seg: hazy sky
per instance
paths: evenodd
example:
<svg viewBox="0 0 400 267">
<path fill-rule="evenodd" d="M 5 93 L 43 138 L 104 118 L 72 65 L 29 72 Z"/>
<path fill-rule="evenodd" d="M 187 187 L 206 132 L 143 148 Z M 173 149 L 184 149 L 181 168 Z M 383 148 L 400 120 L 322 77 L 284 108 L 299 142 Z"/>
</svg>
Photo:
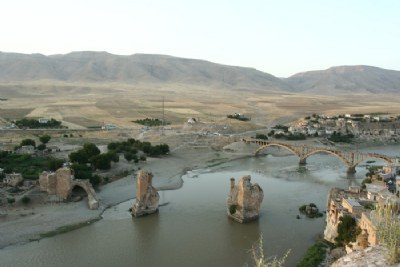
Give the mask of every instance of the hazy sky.
<svg viewBox="0 0 400 267">
<path fill-rule="evenodd" d="M 0 23 L 0 51 L 7 52 L 54 54 L 61 54 L 82 50 L 105 51 L 115 54 L 126 55 L 141 53 L 164 54 L 181 57 L 203 59 L 223 64 L 252 67 L 276 76 L 285 77 L 301 71 L 321 69 L 339 65 L 371 65 L 389 69 L 400 70 L 400 0 L 394 0 L 290 0 L 225 0 L 94 0 L 5 0 L 1 2 Z"/>
</svg>

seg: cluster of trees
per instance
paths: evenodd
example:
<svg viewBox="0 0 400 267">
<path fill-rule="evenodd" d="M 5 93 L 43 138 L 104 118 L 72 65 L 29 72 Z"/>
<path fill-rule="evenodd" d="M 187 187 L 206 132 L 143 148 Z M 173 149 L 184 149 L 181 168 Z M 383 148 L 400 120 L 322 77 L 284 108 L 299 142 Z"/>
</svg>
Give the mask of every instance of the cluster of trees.
<svg viewBox="0 0 400 267">
<path fill-rule="evenodd" d="M 257 139 L 268 140 L 268 139 L 267 135 L 263 134 L 261 134 L 257 133 L 255 137 Z"/>
<path fill-rule="evenodd" d="M 134 160 L 136 163 L 140 157 L 138 157 L 138 152 L 141 151 L 145 154 L 141 156 L 143 160 L 143 156 L 148 155 L 146 156 L 156 157 L 161 155 L 165 155 L 169 153 L 169 146 L 166 144 L 153 145 L 149 142 L 143 142 L 131 138 L 126 141 L 122 142 L 113 142 L 108 144 L 108 150 L 117 153 L 124 153 L 125 158 L 129 161 Z"/>
<path fill-rule="evenodd" d="M 338 132 L 334 131 L 333 134 L 327 139 L 333 142 L 339 142 L 350 143 L 354 137 L 354 135 L 350 133 L 346 134 L 336 133 Z"/>
<path fill-rule="evenodd" d="M 147 126 L 158 126 L 163 125 L 163 124 L 162 120 L 149 118 L 145 118 L 147 119 L 139 119 L 132 122 Z M 165 123 L 164 124 L 165 126 Z"/>
<path fill-rule="evenodd" d="M 278 139 L 295 140 L 304 140 L 306 139 L 306 135 L 302 133 L 297 133 L 293 134 L 291 133 L 287 134 L 277 133 L 279 134 L 274 134 L 274 137 Z"/>
<path fill-rule="evenodd" d="M 74 172 L 75 178 L 80 179 L 88 179 L 95 186 L 99 184 L 101 179 L 98 175 L 93 175 L 93 171 L 97 169 L 103 170 L 107 170 L 111 168 L 111 162 L 119 162 L 119 155 L 114 152 L 102 153 L 96 145 L 92 143 L 85 143 L 82 149 L 76 151 L 69 154 L 69 158 L 72 163 L 71 167 Z"/>
<path fill-rule="evenodd" d="M 71 162 L 77 164 L 81 165 L 85 165 L 89 163 L 95 169 L 106 170 L 111 168 L 111 161 L 115 162 L 119 162 L 119 155 L 114 152 L 110 152 L 101 154 L 99 148 L 95 144 L 91 143 L 85 143 L 82 149 L 76 151 L 69 154 L 69 158 Z"/>
<path fill-rule="evenodd" d="M 279 129 L 285 131 L 283 132 L 288 132 L 288 128 L 290 127 L 287 126 L 278 124 L 278 125 L 273 126 L 272 128 L 275 129 Z"/>
<path fill-rule="evenodd" d="M 35 180 L 39 178 L 39 174 L 43 171 L 48 170 L 54 171 L 63 166 L 63 160 L 58 159 L 51 157 L 33 157 L 30 155 L 22 155 L 16 154 L 6 151 L 0 151 L 0 168 L 4 168 L 4 173 L 13 173 L 11 172 L 21 173 L 25 179 Z"/>
<path fill-rule="evenodd" d="M 61 128 L 61 121 L 58 121 L 52 118 L 46 123 L 40 123 L 39 120 L 35 119 L 30 119 L 24 118 L 20 120 L 18 120 L 14 123 L 20 128 L 30 128 L 34 129 L 41 128 Z"/>
</svg>

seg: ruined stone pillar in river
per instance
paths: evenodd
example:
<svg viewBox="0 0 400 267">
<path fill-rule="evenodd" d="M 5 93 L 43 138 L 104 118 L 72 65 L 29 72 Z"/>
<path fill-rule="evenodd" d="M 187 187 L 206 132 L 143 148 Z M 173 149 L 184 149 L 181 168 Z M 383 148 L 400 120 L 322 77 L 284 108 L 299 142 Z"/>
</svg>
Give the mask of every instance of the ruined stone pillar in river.
<svg viewBox="0 0 400 267">
<path fill-rule="evenodd" d="M 255 220 L 259 218 L 259 211 L 261 203 L 263 199 L 263 191 L 258 184 L 251 184 L 251 176 L 242 176 L 239 181 L 238 185 L 235 185 L 235 179 L 233 178 L 230 179 L 230 192 L 228 196 L 227 202 L 228 216 L 233 219 L 241 223 L 249 222 Z"/>
<path fill-rule="evenodd" d="M 137 186 L 136 199 L 131 212 L 132 216 L 138 217 L 154 213 L 158 211 L 159 201 L 159 195 L 156 189 L 152 185 L 152 180 L 153 176 L 151 173 L 141 170 L 138 175 L 137 180 Z"/>
</svg>

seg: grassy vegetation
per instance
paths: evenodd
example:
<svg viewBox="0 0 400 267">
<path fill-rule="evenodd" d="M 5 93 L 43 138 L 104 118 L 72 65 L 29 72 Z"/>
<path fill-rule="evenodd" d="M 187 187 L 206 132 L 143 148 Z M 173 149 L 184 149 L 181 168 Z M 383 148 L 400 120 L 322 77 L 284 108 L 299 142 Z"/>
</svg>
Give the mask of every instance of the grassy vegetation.
<svg viewBox="0 0 400 267">
<path fill-rule="evenodd" d="M 312 267 L 319 266 L 324 260 L 326 256 L 326 252 L 329 247 L 330 246 L 322 241 L 319 241 L 309 248 L 308 249 L 302 260 L 295 266 L 298 267 Z"/>
<path fill-rule="evenodd" d="M 74 224 L 62 226 L 53 231 L 45 232 L 47 233 L 40 234 L 40 237 L 43 238 L 52 237 L 56 235 L 72 231 L 89 225 L 100 220 L 101 218 L 99 217 L 97 218 L 95 218 L 86 222 L 82 222 Z"/>
<path fill-rule="evenodd" d="M 386 207 L 382 207 L 378 206 L 376 211 L 377 231 L 378 238 L 382 244 L 383 244 L 388 248 L 388 252 L 386 256 L 387 262 L 392 265 L 400 262 L 400 218 L 398 217 L 397 210 L 398 208 L 396 204 L 388 202 L 390 203 L 386 203 Z"/>
<path fill-rule="evenodd" d="M 33 157 L 30 155 L 24 154 L 22 155 L 10 153 L 6 151 L 0 151 L 0 168 L 3 168 L 5 173 L 13 173 L 11 172 L 21 173 L 25 179 L 36 180 L 41 172 L 47 170 L 55 170 L 62 166 L 63 161 L 52 157 Z"/>
</svg>

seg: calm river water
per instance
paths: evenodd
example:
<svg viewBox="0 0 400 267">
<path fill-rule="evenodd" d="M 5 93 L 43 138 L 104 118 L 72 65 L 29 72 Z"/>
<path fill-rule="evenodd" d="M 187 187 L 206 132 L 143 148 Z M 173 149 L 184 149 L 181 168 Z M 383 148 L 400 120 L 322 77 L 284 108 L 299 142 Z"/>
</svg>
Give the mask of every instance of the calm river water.
<svg viewBox="0 0 400 267">
<path fill-rule="evenodd" d="M 325 210 L 327 191 L 334 186 L 346 188 L 350 184 L 360 184 L 366 172 L 365 167 L 358 167 L 355 176 L 347 178 L 345 165 L 335 157 L 327 155 L 314 155 L 308 159 L 307 167 L 299 167 L 297 158 L 293 156 L 283 157 L 274 157 L 270 156 L 242 159 L 224 164 L 216 173 L 205 170 L 192 171 L 183 176 L 184 183 L 182 189 L 160 192 L 162 203 L 169 203 L 160 208 L 160 213 L 141 218 L 131 218 L 128 210 L 133 201 L 129 201 L 109 209 L 104 214 L 104 219 L 92 225 L 64 234 L 19 246 L 13 246 L 0 250 L 0 266 L 165 266 L 169 267 L 206 266 L 251 266 L 249 249 L 262 232 L 266 256 L 281 256 L 291 249 L 286 266 L 294 266 L 300 260 L 307 249 L 323 231 L 325 225 L 324 218 L 310 219 L 304 217 L 297 219 L 299 205 L 314 202 L 321 210 Z M 229 189 L 231 177 L 235 177 L 237 182 L 241 175 L 252 175 L 252 182 L 256 182 L 264 189 L 264 198 L 259 221 L 243 225 L 228 219 L 226 213 L 226 200 Z M 397 155 L 399 146 L 386 146 L 365 150 L 390 155 Z"/>
</svg>

